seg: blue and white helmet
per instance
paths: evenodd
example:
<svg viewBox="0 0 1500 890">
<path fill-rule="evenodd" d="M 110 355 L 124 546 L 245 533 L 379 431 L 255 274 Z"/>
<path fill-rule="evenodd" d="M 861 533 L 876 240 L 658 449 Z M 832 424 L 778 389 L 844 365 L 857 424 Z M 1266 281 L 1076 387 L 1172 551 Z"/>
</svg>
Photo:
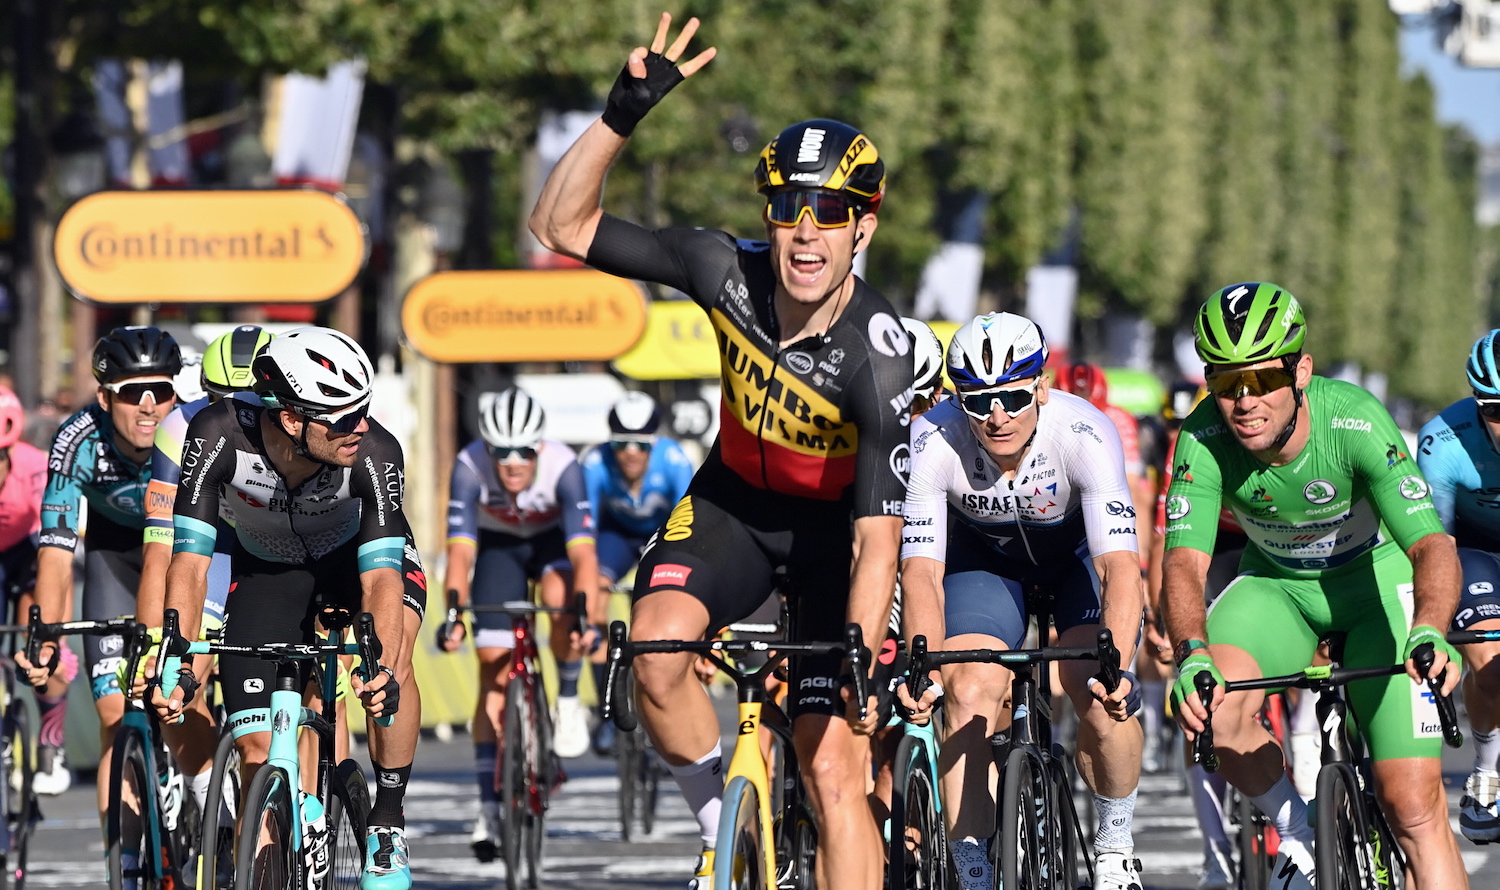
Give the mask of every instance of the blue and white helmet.
<svg viewBox="0 0 1500 890">
<path fill-rule="evenodd" d="M 1048 348 L 1040 329 L 1029 319 L 1012 313 L 1002 312 L 977 317 L 956 332 L 948 348 L 946 362 L 949 376 L 957 387 L 964 389 L 991 388 L 1035 377 L 1042 373 L 1048 357 Z"/>
<path fill-rule="evenodd" d="M 1495 351 L 1500 347 L 1500 328 L 1489 332 L 1477 340 L 1473 346 L 1466 367 L 1466 375 L 1470 386 L 1476 397 L 1488 399 L 1500 398 L 1500 362 Z"/>
</svg>

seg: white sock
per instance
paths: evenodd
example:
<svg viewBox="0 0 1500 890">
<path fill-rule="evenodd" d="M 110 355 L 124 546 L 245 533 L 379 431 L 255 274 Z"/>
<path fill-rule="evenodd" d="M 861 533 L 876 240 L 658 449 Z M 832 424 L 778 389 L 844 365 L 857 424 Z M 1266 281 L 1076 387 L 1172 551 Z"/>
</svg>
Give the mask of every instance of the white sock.
<svg viewBox="0 0 1500 890">
<path fill-rule="evenodd" d="M 206 808 L 206 800 L 212 777 L 212 765 L 210 764 L 208 769 L 197 775 L 191 777 L 188 782 L 190 790 L 201 814 Z"/>
<path fill-rule="evenodd" d="M 693 811 L 699 823 L 701 838 L 706 850 L 714 850 L 724 787 L 721 747 L 717 743 L 710 752 L 689 764 L 678 766 L 668 765 L 668 769 L 676 781 L 689 809 Z"/>
<path fill-rule="evenodd" d="M 1309 823 L 1307 805 L 1298 794 L 1290 778 L 1282 773 L 1274 785 L 1265 793 L 1252 798 L 1253 803 L 1268 817 L 1283 839 L 1294 841 L 1307 850 L 1311 850 L 1314 833 Z"/>
<path fill-rule="evenodd" d="M 1227 783 L 1219 773 L 1209 774 L 1200 764 L 1188 767 L 1188 782 L 1195 815 L 1205 843 L 1205 855 L 1212 855 L 1213 849 L 1228 850 L 1232 846 L 1226 830 L 1223 806 Z"/>
<path fill-rule="evenodd" d="M 1144 681 L 1142 685 L 1143 705 L 1141 711 L 1144 732 L 1148 744 L 1158 743 L 1164 716 L 1162 709 L 1165 698 L 1165 683 L 1161 681 Z"/>
<path fill-rule="evenodd" d="M 1290 731 L 1294 733 L 1319 733 L 1319 727 L 1316 712 L 1317 696 L 1307 690 L 1302 690 L 1292 711 L 1290 719 Z"/>
<path fill-rule="evenodd" d="M 1474 769 L 1493 776 L 1500 772 L 1500 728 L 1484 733 L 1477 731 L 1472 731 L 1471 735 L 1475 748 Z"/>
<path fill-rule="evenodd" d="M 1132 825 L 1134 809 L 1138 793 L 1136 789 L 1124 798 L 1109 798 L 1095 793 L 1094 799 L 1097 816 L 1097 823 L 1094 845 L 1096 853 L 1104 850 L 1125 851 L 1133 849 Z"/>
</svg>

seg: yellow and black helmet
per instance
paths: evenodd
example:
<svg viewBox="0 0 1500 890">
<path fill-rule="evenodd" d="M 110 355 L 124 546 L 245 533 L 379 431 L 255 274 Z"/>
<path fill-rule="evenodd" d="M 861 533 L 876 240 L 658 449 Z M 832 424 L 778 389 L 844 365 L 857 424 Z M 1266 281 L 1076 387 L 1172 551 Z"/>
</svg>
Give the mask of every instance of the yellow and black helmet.
<svg viewBox="0 0 1500 890">
<path fill-rule="evenodd" d="M 877 212 L 885 189 L 885 165 L 872 141 L 856 128 L 842 122 L 826 119 L 814 119 L 795 124 L 785 129 L 762 150 L 755 172 L 756 189 L 761 195 L 785 187 L 823 188 L 843 192 L 862 214 Z"/>
</svg>

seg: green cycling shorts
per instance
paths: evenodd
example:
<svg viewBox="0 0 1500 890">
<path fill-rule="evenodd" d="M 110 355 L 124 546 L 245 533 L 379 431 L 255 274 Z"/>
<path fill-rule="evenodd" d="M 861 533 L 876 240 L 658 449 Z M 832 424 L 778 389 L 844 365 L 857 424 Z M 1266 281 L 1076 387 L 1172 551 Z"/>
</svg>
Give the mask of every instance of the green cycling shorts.
<svg viewBox="0 0 1500 890">
<path fill-rule="evenodd" d="M 1397 664 L 1412 621 L 1412 566 L 1404 554 L 1394 550 L 1389 556 L 1366 561 L 1345 571 L 1308 580 L 1277 575 L 1263 563 L 1247 558 L 1242 571 L 1208 610 L 1208 642 L 1239 647 L 1256 660 L 1264 677 L 1298 673 L 1310 665 L 1321 637 L 1333 632 L 1345 633 L 1342 665 L 1349 668 Z M 1374 760 L 1440 756 L 1442 743 L 1436 708 L 1426 687 L 1415 685 L 1405 673 L 1391 677 L 1358 681 L 1347 686 L 1347 697 Z"/>
</svg>

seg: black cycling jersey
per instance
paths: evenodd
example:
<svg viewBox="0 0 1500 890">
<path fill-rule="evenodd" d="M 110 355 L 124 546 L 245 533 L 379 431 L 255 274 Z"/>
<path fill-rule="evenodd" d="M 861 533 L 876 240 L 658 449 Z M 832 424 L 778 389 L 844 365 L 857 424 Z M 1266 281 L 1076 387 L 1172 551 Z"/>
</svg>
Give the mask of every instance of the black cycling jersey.
<svg viewBox="0 0 1500 890">
<path fill-rule="evenodd" d="M 351 540 L 356 541 L 359 573 L 381 568 L 401 570 L 408 529 L 402 508 L 404 497 L 404 460 L 401 448 L 393 436 L 371 417 L 351 468 L 324 466 L 291 491 L 265 451 L 260 422 L 267 409 L 226 399 L 197 413 L 189 425 L 182 463 L 183 471 L 174 506 L 174 550 L 212 555 L 222 503 L 232 523 L 241 549 L 259 559 L 275 563 L 308 564 L 323 558 Z"/>
<path fill-rule="evenodd" d="M 912 353 L 907 336 L 889 302 L 858 278 L 847 306 L 828 331 L 781 348 L 773 301 L 776 281 L 767 243 L 735 239 L 724 232 L 676 227 L 653 232 L 605 214 L 586 258 L 589 264 L 610 274 L 658 282 L 685 292 L 707 311 L 719 344 L 723 390 L 720 435 L 699 476 L 713 475 L 717 466 L 727 467 L 752 486 L 785 495 L 831 502 L 851 498 L 854 516 L 902 515 L 909 459 L 908 430 L 913 374 Z"/>
</svg>

